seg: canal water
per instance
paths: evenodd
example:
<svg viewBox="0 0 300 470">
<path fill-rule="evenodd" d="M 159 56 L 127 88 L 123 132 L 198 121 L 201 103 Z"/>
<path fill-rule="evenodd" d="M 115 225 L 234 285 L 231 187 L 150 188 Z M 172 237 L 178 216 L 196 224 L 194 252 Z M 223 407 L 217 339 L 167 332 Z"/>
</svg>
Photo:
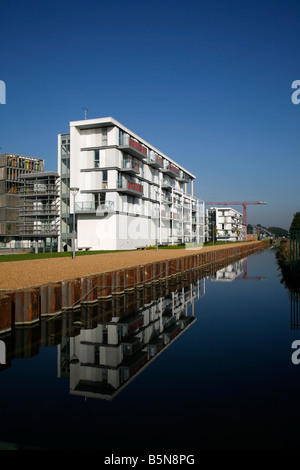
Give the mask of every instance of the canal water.
<svg viewBox="0 0 300 470">
<path fill-rule="evenodd" d="M 284 286 L 273 249 L 267 249 L 238 260 L 214 272 L 189 276 L 181 283 L 142 289 L 132 294 L 115 298 L 45 319 L 33 327 L 19 328 L 0 338 L 6 344 L 6 365 L 0 365 L 1 424 L 0 435 L 1 447 L 47 449 L 96 449 L 108 451 L 143 450 L 183 452 L 210 449 L 297 449 L 300 441 L 299 416 L 300 367 L 296 349 L 292 349 L 292 343 L 300 339 L 297 297 Z"/>
</svg>

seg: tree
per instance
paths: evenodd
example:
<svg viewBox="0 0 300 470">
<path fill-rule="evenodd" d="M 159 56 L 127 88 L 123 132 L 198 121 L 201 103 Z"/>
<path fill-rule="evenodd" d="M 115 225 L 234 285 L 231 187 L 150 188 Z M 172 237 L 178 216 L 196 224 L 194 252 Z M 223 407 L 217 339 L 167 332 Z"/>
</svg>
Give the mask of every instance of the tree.
<svg viewBox="0 0 300 470">
<path fill-rule="evenodd" d="M 278 227 L 269 227 L 268 230 L 270 232 L 276 236 L 279 237 L 287 237 L 288 235 L 288 231 L 282 228 Z"/>
<path fill-rule="evenodd" d="M 247 224 L 247 233 L 249 234 L 253 234 L 253 226 L 251 224 Z"/>
<path fill-rule="evenodd" d="M 213 228 L 214 232 L 214 238 L 216 241 L 218 232 L 217 226 L 214 226 L 214 230 Z"/>
<path fill-rule="evenodd" d="M 290 233 L 293 230 L 300 230 L 300 212 L 296 212 L 294 215 L 290 228 Z"/>
</svg>

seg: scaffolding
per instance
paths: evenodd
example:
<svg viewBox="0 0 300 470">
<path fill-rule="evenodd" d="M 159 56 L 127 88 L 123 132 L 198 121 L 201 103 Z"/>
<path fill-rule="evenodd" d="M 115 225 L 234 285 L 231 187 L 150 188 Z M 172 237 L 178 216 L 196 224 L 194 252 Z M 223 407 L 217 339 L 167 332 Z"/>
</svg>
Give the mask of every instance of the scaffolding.
<svg viewBox="0 0 300 470">
<path fill-rule="evenodd" d="M 0 155 L 0 239 L 7 241 L 13 239 L 18 236 L 19 209 L 20 205 L 20 201 L 19 194 L 24 183 L 21 181 L 21 177 L 34 172 L 44 172 L 44 160 L 40 159 L 13 154 L 6 153 Z"/>
<path fill-rule="evenodd" d="M 20 237 L 38 240 L 50 238 L 52 243 L 52 238 L 57 238 L 59 234 L 59 175 L 54 172 L 45 172 L 21 176 L 21 188 L 19 192 L 19 196 L 21 201 L 20 206 L 20 213 L 18 227 L 18 233 Z"/>
</svg>

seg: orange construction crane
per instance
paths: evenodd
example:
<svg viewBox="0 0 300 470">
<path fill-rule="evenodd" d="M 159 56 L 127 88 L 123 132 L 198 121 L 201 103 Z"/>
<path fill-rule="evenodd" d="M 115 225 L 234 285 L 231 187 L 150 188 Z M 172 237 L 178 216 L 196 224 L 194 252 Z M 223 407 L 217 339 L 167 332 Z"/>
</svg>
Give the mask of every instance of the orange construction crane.
<svg viewBox="0 0 300 470">
<path fill-rule="evenodd" d="M 221 205 L 231 206 L 234 205 L 242 205 L 243 207 L 243 224 L 247 231 L 247 205 L 259 205 L 266 204 L 266 202 L 262 202 L 258 201 L 254 202 L 249 202 L 244 201 L 240 202 L 205 202 L 206 205 L 212 205 L 210 206 Z"/>
</svg>

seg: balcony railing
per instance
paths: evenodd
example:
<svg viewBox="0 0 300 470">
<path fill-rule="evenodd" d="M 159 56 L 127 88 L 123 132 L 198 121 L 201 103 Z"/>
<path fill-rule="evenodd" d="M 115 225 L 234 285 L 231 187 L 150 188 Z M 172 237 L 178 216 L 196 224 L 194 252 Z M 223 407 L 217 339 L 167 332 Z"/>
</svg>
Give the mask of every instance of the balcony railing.
<svg viewBox="0 0 300 470">
<path fill-rule="evenodd" d="M 37 226 L 32 226 L 20 227 L 19 230 L 19 234 L 22 235 L 34 235 L 32 236 L 39 235 L 51 235 L 55 236 L 58 235 L 59 231 L 58 227 L 54 227 L 50 225 L 44 225 L 39 227 Z"/>
<path fill-rule="evenodd" d="M 123 159 L 122 164 L 122 170 L 127 172 L 130 173 L 136 174 L 140 172 L 140 166 L 139 162 L 135 161 L 131 159 Z"/>
<path fill-rule="evenodd" d="M 169 178 L 163 178 L 162 186 L 165 187 L 175 187 L 175 181 Z"/>
<path fill-rule="evenodd" d="M 43 216 L 52 215 L 57 215 L 58 217 L 59 213 L 58 208 L 54 208 L 50 206 L 50 207 L 37 208 L 33 207 L 20 207 L 20 215 L 24 216 L 28 215 L 32 216 L 33 215 L 40 216 L 45 215 Z"/>
<path fill-rule="evenodd" d="M 189 177 L 184 171 L 180 170 L 178 177 L 178 179 L 180 182 L 187 183 L 189 182 Z"/>
<path fill-rule="evenodd" d="M 121 139 L 120 138 L 120 143 L 119 147 L 120 149 L 125 151 L 129 154 L 133 156 L 137 157 L 141 159 L 147 158 L 148 151 L 146 147 L 138 142 L 128 135 L 123 135 Z"/>
<path fill-rule="evenodd" d="M 87 212 L 98 212 L 96 213 L 113 212 L 114 210 L 114 202 L 112 201 L 108 201 L 104 203 L 98 204 L 97 204 L 93 201 L 82 201 L 84 202 L 79 202 L 75 203 L 75 212 L 82 212 L 80 213 Z"/>
<path fill-rule="evenodd" d="M 101 215 L 105 213 L 110 213 L 115 212 L 114 201 L 108 201 L 105 203 L 100 204 L 97 206 L 96 213 L 97 215 Z"/>
<path fill-rule="evenodd" d="M 175 176 L 179 176 L 180 172 L 179 168 L 178 168 L 172 164 L 170 163 L 171 164 L 167 165 L 167 171 L 172 172 L 170 173 L 177 175 Z"/>
<path fill-rule="evenodd" d="M 163 202 L 168 204 L 172 204 L 172 197 L 165 194 L 162 194 L 162 200 Z"/>
<path fill-rule="evenodd" d="M 165 219 L 170 219 L 170 212 L 163 210 L 161 212 L 161 217 Z"/>
<path fill-rule="evenodd" d="M 171 218 L 178 221 L 181 220 L 182 217 L 181 214 L 177 213 L 171 212 Z"/>
<path fill-rule="evenodd" d="M 152 151 L 151 150 L 148 157 L 148 161 L 149 165 L 153 166 L 157 168 L 162 168 L 163 166 L 163 158 L 158 155 Z"/>
<path fill-rule="evenodd" d="M 122 180 L 124 181 L 119 181 L 117 182 L 117 186 L 118 190 L 120 190 L 129 194 L 143 195 L 143 186 L 142 184 L 126 180 Z"/>
</svg>

